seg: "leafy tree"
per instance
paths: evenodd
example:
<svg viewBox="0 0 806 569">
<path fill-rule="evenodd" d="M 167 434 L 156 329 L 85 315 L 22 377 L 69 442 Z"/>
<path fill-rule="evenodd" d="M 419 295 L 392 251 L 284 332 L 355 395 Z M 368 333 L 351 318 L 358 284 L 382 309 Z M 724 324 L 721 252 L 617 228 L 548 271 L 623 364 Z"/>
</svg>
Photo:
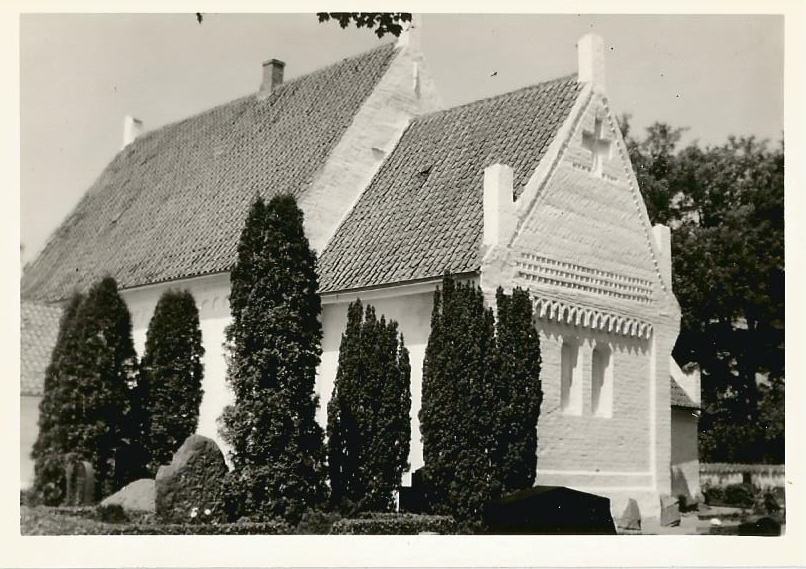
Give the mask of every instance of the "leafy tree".
<svg viewBox="0 0 806 569">
<path fill-rule="evenodd" d="M 400 35 L 403 30 L 402 23 L 409 22 L 413 19 L 411 13 L 367 13 L 361 12 L 357 13 L 343 12 L 329 13 L 321 12 L 316 14 L 320 23 L 326 22 L 332 19 L 338 22 L 342 29 L 346 28 L 353 22 L 357 28 L 365 27 L 374 31 L 377 36 L 381 38 L 388 33 L 396 37 Z"/>
<path fill-rule="evenodd" d="M 167 464 L 186 438 L 196 431 L 202 397 L 203 366 L 202 361 L 204 351 L 199 323 L 199 313 L 190 291 L 167 290 L 159 299 L 153 316 L 149 324 L 136 392 L 136 408 L 140 410 L 140 420 L 145 463 L 150 476 L 154 476 L 160 465 Z"/>
<path fill-rule="evenodd" d="M 135 378 L 136 358 L 131 335 L 131 318 L 125 303 L 118 293 L 115 279 L 106 277 L 92 287 L 83 302 L 76 297 L 69 306 L 62 321 L 63 328 L 59 335 L 60 345 L 49 372 L 48 388 L 54 392 L 49 403 L 43 406 L 43 424 L 47 433 L 35 453 L 48 448 L 50 453 L 63 455 L 71 452 L 92 464 L 96 478 L 96 499 L 110 494 L 130 481 L 135 470 L 129 457 L 130 443 L 134 435 L 130 410 L 130 388 Z"/>
<path fill-rule="evenodd" d="M 534 326 L 532 305 L 528 291 L 516 288 L 511 295 L 506 295 L 501 287 L 496 293 L 497 315 L 497 342 L 500 362 L 497 399 L 499 420 L 496 430 L 498 440 L 494 456 L 494 462 L 498 470 L 497 479 L 501 486 L 502 494 L 533 486 L 536 477 L 537 455 L 537 427 L 542 397 L 542 387 L 540 378 L 541 358 L 539 334 Z"/>
<path fill-rule="evenodd" d="M 696 364 L 702 372 L 703 414 L 700 423 L 700 456 L 704 461 L 783 462 L 783 416 L 777 417 L 772 401 L 783 402 L 784 354 L 784 224 L 783 145 L 771 150 L 766 143 L 750 138 L 730 137 L 723 145 L 701 148 L 695 142 L 678 151 L 682 130 L 658 123 L 649 128 L 643 141 L 630 137 L 628 117 L 621 118 L 622 130 L 652 222 L 668 224 L 672 230 L 673 286 L 682 310 L 681 332 L 673 354 L 681 364 Z"/>
<path fill-rule="evenodd" d="M 367 305 L 364 323 L 362 303 L 358 300 L 349 306 L 347 327 L 342 337 L 339 355 L 339 366 L 332 396 L 328 406 L 328 460 L 331 484 L 331 499 L 334 504 L 354 504 L 360 511 L 390 511 L 394 505 L 394 491 L 399 484 L 401 475 L 408 467 L 407 461 L 410 443 L 410 367 L 408 353 L 394 321 L 386 322 L 384 316 L 378 321 L 373 308 Z"/>
<path fill-rule="evenodd" d="M 231 454 L 234 470 L 228 481 L 227 506 L 230 516 L 283 517 L 295 524 L 306 510 L 325 500 L 325 454 L 322 430 L 314 420 L 318 399 L 314 393 L 315 371 L 320 360 L 322 331 L 319 317 L 321 310 L 314 254 L 303 231 L 303 216 L 292 195 L 279 195 L 266 204 L 259 197 L 251 207 L 239 242 L 237 261 L 231 272 L 231 296 L 232 323 L 227 329 L 228 381 L 234 391 L 235 403 L 226 408 L 222 417 L 222 435 L 232 448 Z"/>
<path fill-rule="evenodd" d="M 71 298 L 61 315 L 57 339 L 51 355 L 51 360 L 45 372 L 43 391 L 43 397 L 39 404 L 38 435 L 30 456 L 35 462 L 34 491 L 46 505 L 58 505 L 64 498 L 65 486 L 63 464 L 63 455 L 67 452 L 66 429 L 62 426 L 63 414 L 67 408 L 66 404 L 71 398 L 71 390 L 66 381 L 60 381 L 60 367 L 62 359 L 76 344 L 73 336 L 77 333 L 76 318 L 84 297 L 76 292 Z"/>
<path fill-rule="evenodd" d="M 435 513 L 453 515 L 468 530 L 480 525 L 484 504 L 497 496 L 500 490 L 493 461 L 493 452 L 498 438 L 494 432 L 497 421 L 498 363 L 492 310 L 485 309 L 482 290 L 470 284 L 457 284 L 447 275 L 435 295 L 431 321 L 431 331 L 427 345 L 423 369 L 422 408 L 419 414 L 424 451 L 424 479 L 429 503 Z"/>
</svg>

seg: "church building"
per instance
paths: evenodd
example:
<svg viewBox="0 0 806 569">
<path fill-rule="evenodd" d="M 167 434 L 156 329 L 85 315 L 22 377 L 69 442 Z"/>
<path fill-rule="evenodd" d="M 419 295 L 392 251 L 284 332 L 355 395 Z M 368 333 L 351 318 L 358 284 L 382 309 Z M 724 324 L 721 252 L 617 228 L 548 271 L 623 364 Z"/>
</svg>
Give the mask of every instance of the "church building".
<svg viewBox="0 0 806 569">
<path fill-rule="evenodd" d="M 229 321 L 229 275 L 248 208 L 255 195 L 293 194 L 304 213 L 306 234 L 318 255 L 323 329 L 323 355 L 317 375 L 318 420 L 324 425 L 349 303 L 358 298 L 398 324 L 412 357 L 411 472 L 423 466 L 418 417 L 421 404 L 422 364 L 429 333 L 433 294 L 445 272 L 477 283 L 492 303 L 497 286 L 528 288 L 534 301 L 535 324 L 541 335 L 543 402 L 539 419 L 538 484 L 567 486 L 609 497 L 614 514 L 620 515 L 630 497 L 637 500 L 644 515 L 657 515 L 660 497 L 682 487 L 697 495 L 696 430 L 699 383 L 681 372 L 670 356 L 679 331 L 680 309 L 672 289 L 670 233 L 666 226 L 651 226 L 605 87 L 603 40 L 589 33 L 578 41 L 578 70 L 569 61 L 569 75 L 454 108 L 443 108 L 412 26 L 397 41 L 285 82 L 283 61 L 264 62 L 262 86 L 255 93 L 149 132 L 136 119 L 125 119 L 124 146 L 53 235 L 37 259 L 24 269 L 22 280 L 22 432 L 36 432 L 36 406 L 60 308 L 74 290 L 85 290 L 105 274 L 115 277 L 133 317 L 135 347 L 142 356 L 148 324 L 161 293 L 174 287 L 191 291 L 200 310 L 205 372 L 198 432 L 220 441 L 216 420 L 232 398 L 225 381 L 224 330 Z M 21 452 L 26 455 L 33 439 L 26 434 Z"/>
</svg>

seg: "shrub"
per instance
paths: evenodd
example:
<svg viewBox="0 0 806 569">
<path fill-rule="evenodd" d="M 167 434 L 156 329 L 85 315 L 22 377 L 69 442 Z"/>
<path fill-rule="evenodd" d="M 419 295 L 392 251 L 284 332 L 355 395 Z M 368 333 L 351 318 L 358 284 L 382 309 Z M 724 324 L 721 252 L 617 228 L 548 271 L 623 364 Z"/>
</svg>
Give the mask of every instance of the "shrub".
<svg viewBox="0 0 806 569">
<path fill-rule="evenodd" d="M 753 507 L 757 490 L 750 484 L 746 484 L 734 484 L 726 486 L 724 490 L 724 504 L 736 507 L 747 508 Z"/>
<path fill-rule="evenodd" d="M 448 516 L 412 514 L 376 514 L 356 519 L 343 519 L 334 523 L 331 532 L 332 534 L 367 535 L 413 535 L 424 533 L 453 534 L 457 533 L 457 526 L 455 520 Z"/>
<path fill-rule="evenodd" d="M 723 503 L 724 499 L 724 492 L 722 488 L 717 486 L 707 486 L 702 489 L 703 496 L 706 504 L 711 505 L 718 505 Z"/>
<path fill-rule="evenodd" d="M 66 496 L 66 481 L 64 463 L 64 456 L 60 454 L 49 453 L 39 455 L 35 463 L 35 486 L 32 490 L 32 493 L 35 497 L 35 503 L 47 506 L 56 506 L 62 504 Z"/>
<path fill-rule="evenodd" d="M 411 404 L 409 356 L 402 337 L 398 338 L 397 323 L 392 320 L 387 324 L 383 315 L 378 321 L 373 307 L 367 305 L 365 318 L 361 302 L 357 300 L 349 306 L 347 327 L 342 337 L 339 354 L 339 364 L 332 396 L 328 406 L 328 464 L 330 472 L 332 505 L 340 505 L 346 501 L 356 505 L 359 510 L 390 511 L 394 506 L 394 493 L 399 484 L 402 473 L 407 469 L 411 434 L 409 413 Z"/>
<path fill-rule="evenodd" d="M 203 366 L 202 361 L 204 351 L 199 323 L 199 313 L 192 295 L 187 291 L 168 290 L 160 297 L 148 328 L 144 353 L 141 363 L 135 400 L 141 426 L 142 446 L 149 476 L 154 477 L 160 465 L 167 464 L 183 442 L 196 431 L 202 397 Z"/>
<path fill-rule="evenodd" d="M 463 524 L 481 524 L 484 503 L 496 497 L 495 470 L 490 455 L 496 440 L 495 430 L 497 407 L 495 398 L 498 366 L 494 332 L 494 319 L 491 309 L 485 309 L 482 291 L 477 286 L 457 284 L 448 276 L 443 279 L 441 291 L 435 293 L 430 332 L 423 367 L 422 407 L 419 415 L 423 444 L 426 497 L 432 513 L 452 516 Z"/>
<path fill-rule="evenodd" d="M 40 410 L 40 426 L 43 430 L 34 450 L 35 456 L 62 455 L 72 452 L 92 464 L 96 479 L 95 500 L 110 494 L 130 481 L 137 468 L 126 456 L 127 444 L 136 434 L 130 411 L 130 383 L 134 380 L 136 359 L 131 333 L 131 318 L 125 303 L 118 293 L 115 280 L 108 277 L 93 285 L 85 300 L 75 296 L 62 319 L 57 344 L 46 378 L 46 392 Z M 54 472 L 52 468 L 39 468 L 41 475 Z M 44 482 L 41 476 L 35 484 L 40 488 Z"/>
<path fill-rule="evenodd" d="M 317 293 L 318 279 L 315 269 L 316 259 L 303 232 L 303 214 L 290 195 L 275 196 L 266 206 L 259 197 L 250 209 L 239 243 L 237 259 L 231 273 L 230 305 L 233 319 L 226 332 L 228 356 L 228 382 L 234 392 L 234 404 L 223 410 L 221 434 L 230 445 L 234 470 L 226 487 L 227 513 L 236 519 L 244 515 L 260 514 L 267 517 L 281 517 L 292 523 L 298 522 L 305 511 L 322 503 L 326 497 L 323 431 L 314 418 L 319 399 L 314 392 L 316 368 L 320 361 L 322 332 L 320 320 L 321 302 Z"/>
<path fill-rule="evenodd" d="M 326 512 L 318 510 L 313 510 L 305 513 L 299 523 L 296 527 L 294 533 L 301 535 L 326 535 L 331 533 L 332 528 L 335 523 L 343 518 L 338 512 Z"/>
<path fill-rule="evenodd" d="M 528 292 L 517 288 L 509 296 L 499 287 L 496 294 L 497 314 L 496 338 L 500 364 L 498 368 L 500 376 L 494 403 L 497 408 L 496 440 L 493 455 L 493 461 L 496 468 L 496 480 L 503 494 L 534 486 L 537 466 L 537 426 L 543 396 L 540 377 L 541 355 L 539 334 L 534 325 L 532 303 Z"/>
</svg>

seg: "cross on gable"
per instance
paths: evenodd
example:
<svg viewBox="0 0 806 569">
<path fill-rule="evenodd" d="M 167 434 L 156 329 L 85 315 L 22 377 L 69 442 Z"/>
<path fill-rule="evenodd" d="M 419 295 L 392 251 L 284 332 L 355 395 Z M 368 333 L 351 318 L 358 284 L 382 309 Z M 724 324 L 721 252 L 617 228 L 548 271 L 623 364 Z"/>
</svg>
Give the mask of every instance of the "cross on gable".
<svg viewBox="0 0 806 569">
<path fill-rule="evenodd" d="M 605 139 L 602 135 L 602 119 L 598 118 L 595 119 L 594 132 L 583 131 L 583 135 L 582 146 L 591 152 L 592 156 L 591 168 L 591 172 L 598 176 L 602 175 L 602 166 L 604 158 L 609 158 L 610 152 L 611 140 Z"/>
</svg>

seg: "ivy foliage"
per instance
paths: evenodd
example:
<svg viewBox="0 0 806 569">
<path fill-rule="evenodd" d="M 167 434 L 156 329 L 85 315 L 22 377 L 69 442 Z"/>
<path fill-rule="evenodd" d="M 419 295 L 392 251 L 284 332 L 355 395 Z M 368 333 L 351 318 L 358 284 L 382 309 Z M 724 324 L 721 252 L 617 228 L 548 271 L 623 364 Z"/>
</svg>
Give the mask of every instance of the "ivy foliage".
<svg viewBox="0 0 806 569">
<path fill-rule="evenodd" d="M 139 411 L 144 459 L 149 476 L 155 476 L 159 466 L 170 462 L 174 454 L 188 437 L 196 431 L 202 397 L 203 365 L 202 360 L 204 353 L 198 311 L 193 297 L 189 291 L 167 290 L 160 298 L 150 321 L 133 406 Z"/>
<path fill-rule="evenodd" d="M 332 396 L 328 404 L 328 458 L 331 486 L 331 502 L 336 506 L 348 504 L 359 511 L 391 511 L 394 507 L 394 494 L 403 472 L 407 470 L 411 431 L 409 415 L 411 406 L 409 353 L 394 321 L 386 322 L 384 315 L 378 321 L 374 308 L 368 305 L 365 314 L 362 302 L 358 300 L 349 306 L 347 327 L 342 337 L 339 355 L 339 364 Z"/>
<path fill-rule="evenodd" d="M 131 334 L 131 317 L 112 277 L 106 277 L 92 287 L 85 298 L 74 296 L 62 318 L 55 348 L 46 375 L 45 392 L 40 410 L 40 435 L 33 452 L 36 462 L 36 486 L 43 491 L 48 483 L 46 472 L 54 473 L 54 457 L 73 453 L 92 464 L 96 478 L 96 500 L 108 495 L 131 481 L 138 469 L 132 454 L 132 442 L 136 435 L 135 424 L 131 412 L 130 396 L 136 373 L 136 357 Z"/>
<path fill-rule="evenodd" d="M 266 204 L 258 197 L 251 207 L 239 241 L 237 261 L 231 272 L 231 303 L 232 321 L 226 331 L 228 358 L 228 382 L 234 392 L 234 404 L 225 408 L 221 421 L 221 434 L 230 446 L 234 470 L 228 478 L 225 493 L 226 507 L 230 517 L 249 516 L 253 519 L 283 518 L 296 524 L 306 509 L 312 508 L 326 500 L 324 433 L 314 419 L 319 400 L 314 393 L 316 367 L 320 360 L 322 331 L 319 317 L 321 310 L 314 254 L 303 231 L 303 215 L 291 195 L 278 195 Z"/>
</svg>

